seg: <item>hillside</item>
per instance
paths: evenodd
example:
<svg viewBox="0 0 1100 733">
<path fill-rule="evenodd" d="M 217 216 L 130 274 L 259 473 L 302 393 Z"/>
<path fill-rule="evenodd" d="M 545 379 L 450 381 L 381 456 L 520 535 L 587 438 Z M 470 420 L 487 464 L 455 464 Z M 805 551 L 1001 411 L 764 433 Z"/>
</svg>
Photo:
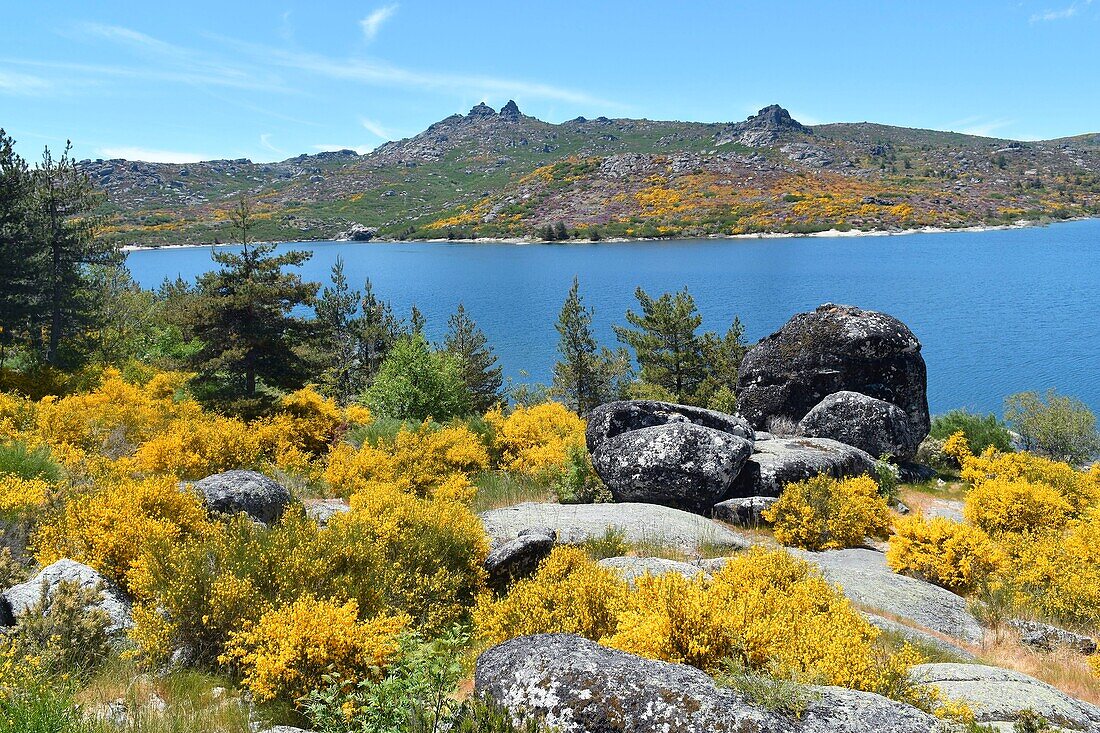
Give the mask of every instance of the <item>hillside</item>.
<svg viewBox="0 0 1100 733">
<path fill-rule="evenodd" d="M 276 241 L 336 238 L 358 223 L 380 238 L 544 237 L 560 221 L 571 236 L 589 238 L 665 236 L 969 226 L 1100 214 L 1100 134 L 1045 141 L 1022 142 L 866 123 L 803 126 L 776 104 L 739 123 L 700 123 L 598 118 L 551 124 L 523 114 L 513 101 L 498 112 L 483 104 L 439 121 L 414 137 L 390 142 L 363 156 L 347 150 L 258 165 L 242 158 L 180 165 L 108 160 L 84 161 L 84 169 L 107 194 L 105 235 L 124 243 L 148 246 L 222 241 L 231 238 L 226 210 L 242 192 L 255 199 L 260 220 L 255 236 Z"/>
</svg>

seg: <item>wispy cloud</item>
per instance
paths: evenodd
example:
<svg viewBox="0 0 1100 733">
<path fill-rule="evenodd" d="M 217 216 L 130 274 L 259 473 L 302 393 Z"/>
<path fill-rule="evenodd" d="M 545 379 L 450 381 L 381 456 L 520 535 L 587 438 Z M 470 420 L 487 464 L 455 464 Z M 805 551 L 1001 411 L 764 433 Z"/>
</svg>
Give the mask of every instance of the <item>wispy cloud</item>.
<svg viewBox="0 0 1100 733">
<path fill-rule="evenodd" d="M 1015 121 L 1010 119 L 990 119 L 977 116 L 972 116 L 948 123 L 947 128 L 952 131 L 964 134 L 985 137 L 991 137 L 995 131 L 1012 126 Z"/>
<path fill-rule="evenodd" d="M 373 41 L 377 35 L 382 25 L 395 14 L 399 6 L 395 3 L 377 8 L 366 17 L 361 20 L 360 23 L 364 36 L 368 42 Z"/>
<path fill-rule="evenodd" d="M 318 144 L 310 147 L 319 152 L 333 152 L 343 150 L 352 150 L 361 155 L 371 152 L 374 148 L 370 146 L 334 145 L 336 144 Z"/>
<path fill-rule="evenodd" d="M 264 133 L 260 135 L 260 143 L 263 148 L 278 155 L 286 155 L 286 151 L 276 146 L 271 142 L 272 134 L 270 133 Z"/>
<path fill-rule="evenodd" d="M 389 140 L 395 137 L 394 133 L 377 122 L 367 118 L 361 118 L 361 123 L 363 127 L 373 135 L 384 140 Z"/>
<path fill-rule="evenodd" d="M 53 90 L 55 86 L 51 81 L 40 77 L 11 71 L 0 70 L 0 94 L 24 96 L 40 96 Z"/>
<path fill-rule="evenodd" d="M 374 60 L 358 58 L 343 59 L 302 52 L 295 52 L 223 38 L 224 42 L 242 51 L 251 53 L 269 64 L 334 79 L 376 85 L 436 91 L 441 90 L 463 95 L 512 97 L 518 99 L 541 99 L 581 104 L 599 108 L 622 108 L 619 104 L 595 96 L 583 91 L 531 81 L 488 76 L 459 74 L 444 72 L 410 70 Z"/>
<path fill-rule="evenodd" d="M 97 148 L 97 153 L 104 158 L 111 159 L 119 158 L 136 161 L 167 163 L 178 163 L 182 164 L 198 162 L 211 159 L 211 157 L 195 153 L 176 151 L 150 149 L 138 147 L 124 146 L 114 147 L 109 146 Z"/>
<path fill-rule="evenodd" d="M 1071 5 L 1058 9 L 1050 9 L 1031 15 L 1030 22 L 1047 22 L 1067 19 L 1078 15 L 1082 10 L 1091 5 L 1093 0 L 1080 0 L 1069 4 Z"/>
</svg>

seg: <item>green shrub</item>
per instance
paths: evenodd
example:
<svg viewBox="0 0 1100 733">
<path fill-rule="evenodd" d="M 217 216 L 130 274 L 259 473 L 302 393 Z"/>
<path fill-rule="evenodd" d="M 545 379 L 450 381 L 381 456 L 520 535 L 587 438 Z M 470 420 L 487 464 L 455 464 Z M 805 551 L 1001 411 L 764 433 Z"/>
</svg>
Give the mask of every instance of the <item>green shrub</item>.
<svg viewBox="0 0 1100 733">
<path fill-rule="evenodd" d="M 470 413 L 471 397 L 463 377 L 461 366 L 457 358 L 446 352 L 433 350 L 423 337 L 418 334 L 397 342 L 383 362 L 378 374 L 365 393 L 366 402 L 376 416 L 421 421 L 430 417 L 440 422 Z"/>
<path fill-rule="evenodd" d="M 1033 392 L 1018 393 L 1005 399 L 1005 417 L 1021 436 L 1026 449 L 1055 459 L 1073 463 L 1081 463 L 1093 459 L 1100 450 L 1100 436 L 1097 432 L 1095 415 L 1080 401 L 1071 397 L 1059 395 L 1052 388 L 1043 395 Z"/>
<path fill-rule="evenodd" d="M 9 654 L 34 656 L 48 677 L 84 678 L 105 661 L 109 653 L 109 641 L 107 631 L 110 621 L 106 612 L 96 606 L 102 599 L 100 592 L 69 581 L 61 581 L 51 589 L 44 583 L 37 603 L 20 616 L 10 643 Z"/>
<path fill-rule="evenodd" d="M 960 409 L 933 417 L 931 425 L 930 436 L 943 442 L 949 437 L 959 431 L 963 432 L 973 452 L 978 455 L 990 446 L 1001 452 L 1009 452 L 1013 450 L 1011 435 L 1005 425 L 993 414 L 979 415 Z"/>
<path fill-rule="evenodd" d="M 608 527 L 602 536 L 590 538 L 583 543 L 582 547 L 587 554 L 595 560 L 599 560 L 626 555 L 631 548 L 626 539 L 625 531 L 619 528 Z"/>
<path fill-rule="evenodd" d="M 67 692 L 53 685 L 42 685 L 26 689 L 14 690 L 0 697 L 0 733 L 92 733 L 94 726 L 83 719 L 80 711 Z"/>
<path fill-rule="evenodd" d="M 59 481 L 61 477 L 61 468 L 52 458 L 49 446 L 40 446 L 32 450 L 20 441 L 7 442 L 0 445 L 0 475 L 13 474 L 25 479 L 39 479 L 52 483 Z"/>
<path fill-rule="evenodd" d="M 593 503 L 611 500 L 610 493 L 594 470 L 588 451 L 584 446 L 571 444 L 567 448 L 567 459 L 558 476 L 555 485 L 555 493 L 559 502 L 564 504 L 575 503 Z"/>
</svg>

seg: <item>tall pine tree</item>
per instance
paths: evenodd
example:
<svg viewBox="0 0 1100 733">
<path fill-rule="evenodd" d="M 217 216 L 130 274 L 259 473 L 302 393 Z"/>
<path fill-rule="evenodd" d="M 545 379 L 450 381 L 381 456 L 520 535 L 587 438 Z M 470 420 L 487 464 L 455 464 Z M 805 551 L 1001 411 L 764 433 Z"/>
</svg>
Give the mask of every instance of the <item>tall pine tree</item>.
<svg viewBox="0 0 1100 733">
<path fill-rule="evenodd" d="M 394 315 L 389 303 L 378 298 L 374 293 L 372 284 L 369 279 L 365 283 L 361 315 L 358 322 L 357 335 L 360 361 L 362 365 L 362 383 L 368 387 L 378 373 L 384 360 L 397 341 L 406 333 L 404 325 L 400 319 Z"/>
<path fill-rule="evenodd" d="M 599 405 L 619 397 L 623 385 L 629 378 L 630 368 L 629 355 L 622 349 L 613 352 L 605 347 L 600 350 L 591 328 L 594 310 L 584 306 L 579 290 L 579 280 L 575 277 L 555 327 L 559 334 L 558 351 L 562 357 L 555 363 L 551 393 L 555 396 L 563 398 L 572 409 L 583 414 Z"/>
<path fill-rule="evenodd" d="M 194 332 L 204 345 L 191 360 L 199 373 L 198 382 L 213 388 L 212 396 L 243 412 L 261 411 L 265 404 L 259 392 L 260 385 L 287 389 L 302 385 L 306 364 L 304 350 L 310 336 L 311 324 L 293 312 L 296 308 L 312 304 L 319 284 L 303 281 L 299 274 L 284 272 L 284 267 L 301 267 L 312 255 L 304 251 L 290 251 L 277 255 L 275 244 L 252 244 L 247 240 L 251 223 L 250 206 L 243 200 L 238 206 L 234 223 L 243 247 L 239 252 L 213 250 L 212 257 L 221 268 L 203 275 L 198 279 L 199 302 Z"/>
<path fill-rule="evenodd" d="M 460 303 L 448 323 L 449 329 L 444 341 L 444 349 L 455 357 L 459 363 L 463 379 L 470 393 L 471 409 L 480 414 L 485 412 L 502 400 L 500 392 L 503 382 L 502 369 L 497 363 L 497 359 L 484 333 L 466 313 L 464 306 Z"/>
<path fill-rule="evenodd" d="M 12 347 L 25 340 L 32 325 L 37 320 L 41 305 L 40 276 L 44 271 L 44 251 L 32 237 L 31 223 L 34 189 L 34 181 L 27 164 L 14 150 L 14 140 L 0 128 L 0 265 L 0 367 L 0 387 L 2 387 L 3 369 Z"/>
<path fill-rule="evenodd" d="M 640 377 L 643 383 L 657 388 L 662 393 L 678 402 L 690 402 L 694 400 L 697 390 L 707 375 L 707 368 L 703 352 L 703 340 L 696 332 L 703 320 L 686 288 L 675 294 L 666 293 L 654 300 L 639 286 L 635 294 L 641 308 L 641 314 L 627 310 L 626 319 L 635 328 L 615 327 L 618 339 L 633 349 L 640 368 Z"/>
<path fill-rule="evenodd" d="M 363 368 L 359 337 L 359 320 L 357 316 L 362 296 L 360 292 L 351 289 L 344 273 L 344 260 L 338 257 L 331 271 L 331 285 L 324 288 L 315 308 L 318 349 L 318 360 L 321 366 L 321 382 L 326 391 L 340 404 L 347 404 L 360 392 L 364 385 L 362 381 Z"/>
</svg>

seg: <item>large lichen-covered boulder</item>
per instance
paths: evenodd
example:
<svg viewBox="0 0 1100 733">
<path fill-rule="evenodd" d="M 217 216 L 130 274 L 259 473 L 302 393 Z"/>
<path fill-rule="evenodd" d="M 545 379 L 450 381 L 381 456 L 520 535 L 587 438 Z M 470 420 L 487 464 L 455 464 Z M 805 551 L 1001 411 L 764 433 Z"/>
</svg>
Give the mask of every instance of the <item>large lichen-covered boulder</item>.
<svg viewBox="0 0 1100 733">
<path fill-rule="evenodd" d="M 594 468 L 616 501 L 654 503 L 697 512 L 705 511 L 722 498 L 753 449 L 754 433 L 746 421 L 740 417 L 689 406 L 649 400 L 610 402 L 597 408 L 589 415 L 586 439 Z"/>
<path fill-rule="evenodd" d="M 0 597 L 0 622 L 8 626 L 14 625 L 19 618 L 41 602 L 43 586 L 48 597 L 52 596 L 55 588 L 62 582 L 72 583 L 81 587 L 98 591 L 102 597 L 97 606 L 106 613 L 109 619 L 108 633 L 121 633 L 132 627 L 131 605 L 124 592 L 91 567 L 69 559 L 61 559 L 44 568 L 30 580 L 7 589 Z"/>
<path fill-rule="evenodd" d="M 699 555 L 704 546 L 741 550 L 751 545 L 746 537 L 718 523 L 695 514 L 660 505 L 635 503 L 570 505 L 526 502 L 516 505 L 482 512 L 479 516 L 495 550 L 533 528 L 553 531 L 561 544 L 580 544 L 589 540 L 605 538 L 610 531 L 619 534 L 624 542 L 668 545 L 686 555 Z"/>
<path fill-rule="evenodd" d="M 1041 681 L 1021 673 L 1000 668 L 975 664 L 945 663 L 933 663 L 915 666 L 910 673 L 912 680 L 936 687 L 945 698 L 965 701 L 972 710 L 978 723 L 995 725 L 999 729 L 1012 730 L 1012 725 L 1025 710 L 1042 717 L 1050 724 L 1066 730 L 1100 733 L 1100 708 L 1072 697 Z"/>
<path fill-rule="evenodd" d="M 875 475 L 875 458 L 858 448 L 825 438 L 773 438 L 755 444 L 756 452 L 751 455 L 729 488 L 728 497 L 778 497 L 787 484 L 805 480 L 821 474 L 842 478 L 864 475 Z"/>
<path fill-rule="evenodd" d="M 745 438 L 690 423 L 673 423 L 639 429 L 624 433 L 602 443 L 592 454 L 592 465 L 616 501 L 653 503 L 696 512 L 704 511 L 726 496 L 730 486 L 753 451 L 753 443 Z"/>
<path fill-rule="evenodd" d="M 799 434 L 808 437 L 829 438 L 858 448 L 876 457 L 888 454 L 897 460 L 909 460 L 914 456 L 923 436 L 917 437 L 907 414 L 894 404 L 856 392 L 840 391 L 827 396 L 810 410 L 800 421 L 798 427 Z"/>
<path fill-rule="evenodd" d="M 825 304 L 811 312 L 796 314 L 780 329 L 749 350 L 740 367 L 738 383 L 739 410 L 756 429 L 766 429 L 772 417 L 796 423 L 828 395 L 843 391 L 853 391 L 896 405 L 908 415 L 912 432 L 918 442 L 929 432 L 930 422 L 926 390 L 926 367 L 921 353 L 921 344 L 907 326 L 890 315 L 846 305 Z"/>
<path fill-rule="evenodd" d="M 587 418 L 586 441 L 589 451 L 594 451 L 607 441 L 627 432 L 662 425 L 688 423 L 737 436 L 752 441 L 755 433 L 744 418 L 698 407 L 651 400 L 624 400 L 604 404 L 594 409 Z"/>
<path fill-rule="evenodd" d="M 258 472 L 245 470 L 232 470 L 209 476 L 195 483 L 194 487 L 210 512 L 232 516 L 243 512 L 256 521 L 269 525 L 279 521 L 291 501 L 291 494 L 287 488 Z"/>
<path fill-rule="evenodd" d="M 575 635 L 555 634 L 516 638 L 488 650 L 478 658 L 475 676 L 476 693 L 487 696 L 511 712 L 514 719 L 537 719 L 558 733 L 822 733 L 930 733 L 945 730 L 937 719 L 912 707 L 874 694 L 829 687 L 806 687 L 805 710 L 797 717 L 781 710 L 769 710 L 733 689 L 719 687 L 714 680 L 699 670 L 687 666 L 646 659 L 605 647 Z"/>
</svg>

